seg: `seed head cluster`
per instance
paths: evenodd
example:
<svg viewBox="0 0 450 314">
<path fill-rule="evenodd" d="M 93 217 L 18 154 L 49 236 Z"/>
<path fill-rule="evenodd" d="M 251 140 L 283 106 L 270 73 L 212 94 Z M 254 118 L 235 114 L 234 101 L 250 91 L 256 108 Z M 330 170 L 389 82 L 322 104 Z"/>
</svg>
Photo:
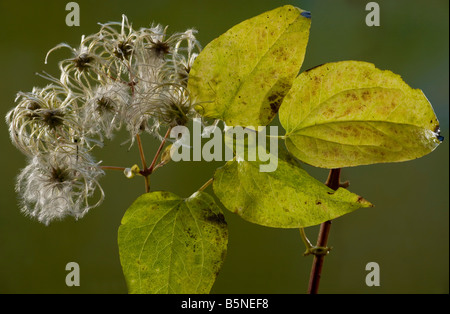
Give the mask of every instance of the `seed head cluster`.
<svg viewBox="0 0 450 314">
<path fill-rule="evenodd" d="M 44 88 L 36 87 L 30 92 L 19 92 L 16 99 L 16 107 L 9 111 L 6 118 L 12 143 L 28 158 L 28 165 L 19 173 L 16 189 L 20 196 L 21 211 L 45 224 L 70 216 L 81 218 L 89 209 L 99 205 L 104 197 L 103 191 L 97 180 L 104 174 L 99 162 L 94 161 L 91 152 L 94 147 L 101 147 L 104 140 L 112 138 L 115 132 L 123 127 L 130 133 L 130 143 L 134 143 L 135 136 L 145 131 L 160 138 L 159 130 L 163 127 L 171 127 L 187 124 L 196 114 L 187 89 L 187 82 L 191 67 L 201 48 L 195 36 L 196 31 L 191 29 L 181 33 L 167 34 L 168 28 L 158 25 L 135 30 L 124 15 L 121 22 L 112 22 L 101 24 L 98 33 L 82 37 L 79 46 L 75 48 L 63 42 L 50 50 L 45 59 L 46 63 L 53 51 L 62 48 L 69 48 L 72 56 L 59 62 L 60 78 L 44 73 L 39 75 L 48 81 Z"/>
</svg>

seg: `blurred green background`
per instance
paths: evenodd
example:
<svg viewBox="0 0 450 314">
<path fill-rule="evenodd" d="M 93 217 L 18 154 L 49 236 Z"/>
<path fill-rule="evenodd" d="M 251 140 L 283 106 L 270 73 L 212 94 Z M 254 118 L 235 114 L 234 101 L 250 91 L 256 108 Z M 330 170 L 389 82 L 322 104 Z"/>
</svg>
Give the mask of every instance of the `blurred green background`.
<svg viewBox="0 0 450 314">
<path fill-rule="evenodd" d="M 381 8 L 381 27 L 365 26 L 365 5 L 370 1 L 356 0 L 285 1 L 265 0 L 215 0 L 77 1 L 81 9 L 81 27 L 68 27 L 65 23 L 67 1 L 1 1 L 0 80 L 0 103 L 2 116 L 14 106 L 15 94 L 47 83 L 34 73 L 44 71 L 57 74 L 57 59 L 69 56 L 69 51 L 59 51 L 52 55 L 48 66 L 43 63 L 46 51 L 62 41 L 77 46 L 82 35 L 98 31 L 97 22 L 120 21 L 122 14 L 126 14 L 135 27 L 148 26 L 153 22 L 170 25 L 170 31 L 181 31 L 193 26 L 199 30 L 198 37 L 203 46 L 239 22 L 283 4 L 292 4 L 312 12 L 313 20 L 309 44 L 303 70 L 326 62 L 351 59 L 368 61 L 399 74 L 413 87 L 422 89 L 433 105 L 440 121 L 443 135 L 449 138 L 449 2 L 445 0 L 415 0 L 377 1 Z M 402 163 L 367 166 L 343 170 L 343 179 L 351 182 L 350 190 L 373 202 L 376 208 L 359 210 L 333 221 L 329 244 L 335 248 L 325 261 L 320 293 L 449 293 L 449 148 L 447 140 L 432 153 L 418 160 Z M 0 293 L 127 293 L 120 265 L 117 244 L 117 230 L 125 210 L 144 190 L 142 179 L 127 180 L 121 173 L 108 173 L 101 181 L 107 196 L 104 203 L 77 222 L 70 218 L 47 227 L 25 217 L 19 212 L 14 187 L 16 174 L 25 166 L 25 157 L 10 143 L 5 123 L 0 122 L 1 155 L 0 240 Z M 224 266 L 213 288 L 212 293 L 306 293 L 312 258 L 302 256 L 304 249 L 298 230 L 271 229 L 249 223 L 224 209 L 229 226 L 229 250 Z M 188 162 L 171 164 L 152 175 L 152 189 L 169 191 L 187 197 L 211 177 L 215 168 L 223 163 Z M 128 166 L 139 162 L 136 145 L 129 151 L 121 144 L 128 134 L 122 132 L 102 150 L 97 151 L 96 157 L 107 165 Z M 81 287 L 66 287 L 65 282 L 65 264 L 74 261 L 81 266 Z M 376 261 L 381 267 L 381 287 L 365 286 L 365 264 Z M 143 141 L 149 157 L 155 152 L 157 142 L 147 136 Z M 319 180 L 326 180 L 327 171 L 306 166 L 307 170 Z M 315 243 L 318 227 L 305 229 Z"/>
</svg>

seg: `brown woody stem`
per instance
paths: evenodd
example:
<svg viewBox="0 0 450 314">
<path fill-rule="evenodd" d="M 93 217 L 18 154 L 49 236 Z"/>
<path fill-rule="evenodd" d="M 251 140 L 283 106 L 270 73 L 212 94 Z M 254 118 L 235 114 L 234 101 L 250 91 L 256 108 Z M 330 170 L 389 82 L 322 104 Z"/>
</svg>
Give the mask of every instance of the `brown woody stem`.
<svg viewBox="0 0 450 314">
<path fill-rule="evenodd" d="M 142 164 L 143 169 L 147 169 L 147 166 L 145 157 L 141 140 L 139 133 L 138 135 L 137 133 L 136 138 L 137 142 L 140 156 Z M 145 183 L 145 190 L 147 194 L 150 190 L 150 188 L 149 179 L 147 175 L 144 175 Z"/>
<path fill-rule="evenodd" d="M 143 148 L 140 136 L 141 135 L 137 134 L 136 137 L 137 142 L 139 151 L 140 157 L 142 164 L 143 169 L 146 169 L 147 167 L 145 156 L 143 150 Z"/>
<path fill-rule="evenodd" d="M 143 166 L 143 171 L 142 169 L 139 173 L 144 177 L 145 181 L 145 189 L 146 193 L 150 192 L 150 184 L 149 177 L 152 173 L 155 168 L 156 163 L 159 156 L 160 155 L 163 148 L 170 133 L 171 129 L 172 128 L 169 128 L 166 133 L 164 138 L 161 143 L 156 153 L 150 166 L 148 168 L 147 166 L 144 155 L 141 141 L 139 135 L 137 135 L 137 140 L 140 154 Z"/>
<path fill-rule="evenodd" d="M 170 134 L 171 128 L 169 128 L 166 133 L 158 149 L 150 166 L 148 169 L 148 170 L 150 174 L 153 170 L 156 164 L 158 158 L 166 142 L 166 141 Z"/>
<path fill-rule="evenodd" d="M 308 289 L 308 294 L 317 294 L 318 292 L 321 276 L 324 259 L 326 255 L 315 255 L 314 258 L 310 276 L 310 279 Z M 325 222 L 321 224 L 316 247 L 327 247 L 328 238 L 330 231 L 332 220 Z M 334 190 L 337 190 L 340 186 L 340 177 L 341 169 L 340 168 L 336 169 L 331 169 L 326 184 L 329 187 Z"/>
</svg>

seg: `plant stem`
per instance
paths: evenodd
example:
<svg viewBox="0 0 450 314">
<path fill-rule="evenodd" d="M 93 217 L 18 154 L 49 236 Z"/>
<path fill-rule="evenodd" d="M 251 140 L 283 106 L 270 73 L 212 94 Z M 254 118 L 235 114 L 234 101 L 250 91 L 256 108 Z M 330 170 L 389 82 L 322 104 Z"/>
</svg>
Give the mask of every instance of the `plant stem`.
<svg viewBox="0 0 450 314">
<path fill-rule="evenodd" d="M 317 294 L 318 292 L 322 269 L 325 255 L 315 255 L 314 258 L 310 276 L 310 279 L 308 289 L 308 294 Z M 330 231 L 332 220 L 325 222 L 321 224 L 317 243 L 317 247 L 327 247 L 328 238 Z M 337 169 L 331 169 L 326 183 L 327 186 L 336 191 L 340 186 L 340 177 L 341 169 L 339 168 Z"/>
<path fill-rule="evenodd" d="M 212 184 L 214 179 L 213 178 L 209 179 L 202 187 L 200 187 L 198 191 L 201 192 L 199 191 L 204 191 L 208 186 Z"/>
<path fill-rule="evenodd" d="M 148 168 L 147 166 L 140 137 L 139 135 L 136 135 L 138 145 L 141 159 L 143 165 L 143 169 L 139 173 L 144 177 L 145 181 L 145 189 L 146 193 L 150 192 L 150 184 L 149 177 L 152 173 L 155 168 L 156 163 L 159 156 L 163 148 L 170 133 L 171 129 L 172 128 L 169 128 L 156 153 L 150 166 Z"/>
<path fill-rule="evenodd" d="M 307 237 L 305 232 L 304 229 L 305 228 L 300 228 L 300 234 L 303 242 L 304 242 L 306 249 L 304 256 L 308 255 L 309 250 L 313 248 L 313 246 Z"/>
<path fill-rule="evenodd" d="M 147 166 L 142 144 L 141 139 L 139 134 L 136 134 L 136 138 L 140 155 L 141 160 L 143 169 L 147 169 Z"/>
<path fill-rule="evenodd" d="M 150 187 L 149 176 L 144 176 L 145 186 L 145 192 L 148 193 L 150 192 Z"/>
<path fill-rule="evenodd" d="M 122 171 L 122 172 L 126 169 L 125 167 L 121 167 L 107 166 L 100 166 L 101 169 L 106 170 L 113 170 Z"/>
<path fill-rule="evenodd" d="M 147 169 L 147 166 L 142 144 L 141 139 L 139 134 L 136 134 L 137 143 L 138 143 L 139 152 L 142 164 L 143 169 Z M 144 175 L 145 185 L 145 190 L 147 194 L 150 190 L 150 188 L 149 179 L 147 175 Z"/>
<path fill-rule="evenodd" d="M 166 133 L 157 151 L 149 168 L 148 167 L 148 172 L 151 173 L 156 165 L 157 159 L 159 156 L 163 148 L 170 133 L 171 129 L 172 128 L 169 128 Z"/>
</svg>

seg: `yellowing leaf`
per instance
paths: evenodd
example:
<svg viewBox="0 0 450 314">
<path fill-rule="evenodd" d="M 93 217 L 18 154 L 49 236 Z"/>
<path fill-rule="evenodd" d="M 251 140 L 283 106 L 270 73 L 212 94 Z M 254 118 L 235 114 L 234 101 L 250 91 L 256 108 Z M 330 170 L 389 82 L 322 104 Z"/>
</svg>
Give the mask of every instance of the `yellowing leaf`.
<svg viewBox="0 0 450 314">
<path fill-rule="evenodd" d="M 326 221 L 334 219 L 362 207 L 371 207 L 370 203 L 361 197 L 343 188 L 334 191 L 309 175 L 306 171 L 302 169 L 292 157 L 282 152 L 278 157 L 278 166 L 275 172 L 260 172 L 261 161 L 231 161 L 217 170 L 214 176 L 213 188 L 216 195 L 227 209 L 237 214 L 247 221 L 268 227 L 285 228 L 301 228 L 316 225 Z"/>
<path fill-rule="evenodd" d="M 286 130 L 286 144 L 289 151 L 301 160 L 314 166 L 328 168 L 336 168 L 379 163 L 405 161 L 424 156 L 434 150 L 439 144 L 439 124 L 432 107 L 421 90 L 412 89 L 397 75 L 391 72 L 377 69 L 373 64 L 354 61 L 341 62 L 325 64 L 300 74 L 294 81 L 292 88 L 284 100 L 280 112 L 280 122 Z"/>
<path fill-rule="evenodd" d="M 142 195 L 132 204 L 123 217 L 118 236 L 120 258 L 128 289 L 130 293 L 188 293 L 209 293 L 226 255 L 228 236 L 227 226 L 223 215 L 211 196 L 203 192 L 197 192 L 187 199 L 183 199 L 169 192 L 153 192 Z"/>
<path fill-rule="evenodd" d="M 309 13 L 289 5 L 286 5 L 255 17 L 238 24 L 216 39 L 209 43 L 196 59 L 189 76 L 188 87 L 192 97 L 199 103 L 198 110 L 204 117 L 223 119 L 227 125 L 236 126 L 265 126 L 275 117 L 283 98 L 290 88 L 293 80 L 298 73 L 303 62 L 309 35 L 310 21 Z"/>
</svg>

